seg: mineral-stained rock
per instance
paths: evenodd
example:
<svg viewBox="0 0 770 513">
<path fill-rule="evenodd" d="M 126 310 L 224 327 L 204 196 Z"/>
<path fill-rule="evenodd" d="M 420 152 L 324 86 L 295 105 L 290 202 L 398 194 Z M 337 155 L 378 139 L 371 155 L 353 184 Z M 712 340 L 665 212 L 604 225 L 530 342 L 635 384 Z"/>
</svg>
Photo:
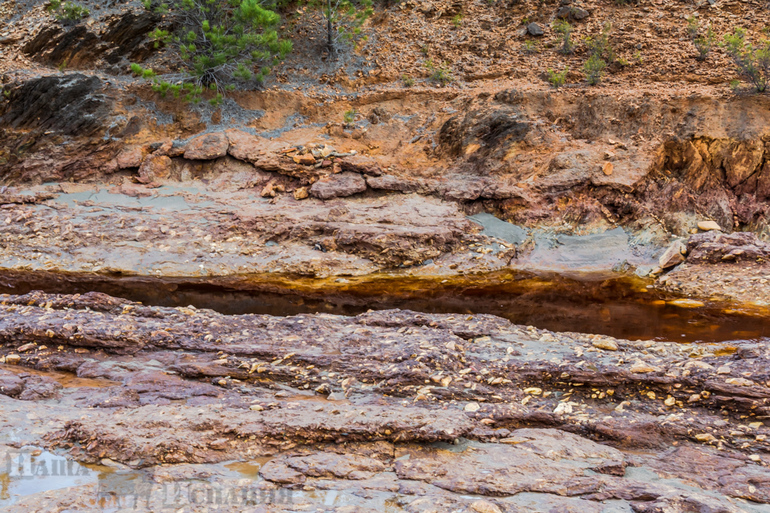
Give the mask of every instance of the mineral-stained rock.
<svg viewBox="0 0 770 513">
<path fill-rule="evenodd" d="M 676 241 L 671 244 L 659 259 L 659 266 L 663 269 L 674 267 L 685 261 L 685 254 L 687 249 L 681 241 Z"/>
<path fill-rule="evenodd" d="M 453 156 L 467 155 L 468 149 L 478 145 L 480 149 L 474 153 L 474 159 L 480 160 L 486 157 L 491 159 L 502 158 L 510 149 L 510 145 L 523 140 L 532 127 L 528 119 L 522 117 L 509 107 L 491 109 L 481 109 L 469 111 L 464 114 L 452 117 L 443 124 L 438 135 L 439 150 L 443 153 Z"/>
<path fill-rule="evenodd" d="M 736 341 L 733 354 L 719 356 L 714 348 L 677 343 L 624 341 L 616 351 L 594 351 L 595 337 L 525 328 L 490 315 L 429 314 L 398 310 L 368 312 L 355 317 L 320 314 L 277 317 L 266 315 L 230 316 L 192 308 L 149 307 L 97 293 L 64 296 L 35 292 L 20 296 L 3 295 L 0 305 L 0 354 L 20 357 L 13 373 L 0 367 L 0 429 L 23 443 L 67 450 L 79 460 L 152 469 L 156 484 L 196 478 L 219 484 L 231 474 L 226 461 L 270 458 L 261 468 L 262 486 L 344 491 L 367 505 L 395 494 L 413 509 L 428 502 L 441 511 L 585 511 L 599 513 L 610 500 L 628 510 L 655 511 L 656 507 L 683 507 L 696 511 L 728 511 L 730 497 L 768 503 L 770 475 L 755 452 L 764 450 L 770 430 L 762 423 L 770 402 L 767 371 L 770 352 L 761 344 Z M 65 389 L 45 373 L 52 370 L 76 374 Z M 639 360 L 659 370 L 633 374 L 628 362 Z M 731 376 L 715 378 L 714 369 L 730 363 Z M 314 395 L 314 389 L 335 394 L 334 402 Z M 18 352 L 27 344 L 35 344 L 35 351 Z M 686 402 L 697 389 L 698 401 Z"/>
<path fill-rule="evenodd" d="M 303 155 L 293 155 L 293 161 L 298 164 L 305 166 L 310 166 L 315 165 L 316 161 L 313 155 L 308 153 Z"/>
<path fill-rule="evenodd" d="M 12 397 L 18 396 L 23 391 L 23 381 L 17 374 L 6 371 L 0 371 L 0 394 L 6 395 Z"/>
<path fill-rule="evenodd" d="M 687 242 L 688 258 L 695 262 L 704 263 L 719 263 L 727 260 L 734 261 L 755 261 L 759 259 L 770 259 L 770 244 L 759 239 L 756 234 L 749 232 L 737 232 L 730 234 L 726 234 L 715 231 L 711 231 L 692 235 Z"/>
<path fill-rule="evenodd" d="M 261 138 L 239 130 L 232 129 L 225 132 L 229 145 L 227 151 L 234 158 L 247 162 L 253 162 L 261 156 L 266 154 L 265 145 L 265 140 Z"/>
<path fill-rule="evenodd" d="M 759 200 L 770 200 L 770 160 L 766 160 L 762 170 L 758 173 L 757 178 L 757 186 L 756 195 Z"/>
<path fill-rule="evenodd" d="M 726 179 L 727 183 L 732 187 L 736 187 L 743 182 L 751 175 L 757 171 L 761 165 L 764 153 L 764 148 L 762 143 L 758 141 L 736 142 L 730 142 L 720 146 L 718 142 L 713 143 L 719 147 L 717 158 L 721 160 L 722 167 L 725 169 Z"/>
<path fill-rule="evenodd" d="M 158 179 L 163 179 L 168 178 L 172 170 L 173 164 L 172 160 L 168 156 L 162 155 L 150 155 L 144 159 L 139 170 L 139 181 L 142 183 L 150 183 Z"/>
<path fill-rule="evenodd" d="M 341 171 L 349 171 L 376 177 L 383 174 L 377 161 L 369 157 L 365 157 L 360 155 L 354 155 L 343 158 L 340 162 Z"/>
<path fill-rule="evenodd" d="M 310 194 L 317 198 L 325 200 L 341 197 L 345 197 L 364 192 L 367 188 L 366 182 L 360 174 L 349 172 L 343 172 L 317 181 L 310 187 Z"/>
<path fill-rule="evenodd" d="M 452 492 L 487 495 L 513 495 L 523 492 L 542 492 L 562 494 L 571 487 L 571 481 L 583 476 L 583 469 L 564 464 L 568 457 L 571 461 L 582 460 L 587 463 L 586 468 L 596 468 L 612 462 L 621 463 L 624 459 L 622 453 L 573 435 L 553 430 L 524 429 L 512 432 L 511 440 L 519 443 L 494 448 L 489 446 L 472 446 L 473 450 L 456 455 L 448 451 L 439 453 L 421 448 L 407 447 L 399 451 L 401 457 L 396 462 L 395 471 L 401 479 L 421 480 Z"/>
<path fill-rule="evenodd" d="M 367 184 L 373 189 L 389 191 L 395 191 L 407 193 L 412 192 L 416 192 L 421 189 L 422 185 L 420 181 L 401 178 L 391 175 L 384 174 L 380 176 L 367 176 L 366 179 Z"/>
<path fill-rule="evenodd" d="M 340 454 L 321 452 L 306 456 L 291 457 L 286 460 L 287 465 L 308 477 L 322 477 L 331 476 L 357 480 L 370 478 L 375 473 L 386 471 L 386 464 L 376 459 L 364 456 L 352 454 Z"/>
<path fill-rule="evenodd" d="M 295 199 L 300 200 L 305 199 L 309 197 L 309 195 L 308 191 L 306 187 L 299 187 L 301 188 L 297 188 L 294 192 L 293 195 Z"/>
<path fill-rule="evenodd" d="M 285 462 L 280 462 L 270 461 L 261 468 L 259 472 L 260 476 L 269 481 L 281 484 L 300 484 L 305 482 L 306 478 L 303 474 L 291 468 Z"/>
<path fill-rule="evenodd" d="M 141 166 L 143 159 L 147 152 L 147 147 L 139 145 L 125 147 L 121 150 L 116 157 L 117 166 L 120 169 L 136 168 Z"/>
<path fill-rule="evenodd" d="M 212 160 L 226 155 L 229 146 L 228 137 L 223 133 L 217 132 L 202 135 L 195 138 L 187 143 L 185 147 L 184 158 L 192 160 Z"/>
</svg>

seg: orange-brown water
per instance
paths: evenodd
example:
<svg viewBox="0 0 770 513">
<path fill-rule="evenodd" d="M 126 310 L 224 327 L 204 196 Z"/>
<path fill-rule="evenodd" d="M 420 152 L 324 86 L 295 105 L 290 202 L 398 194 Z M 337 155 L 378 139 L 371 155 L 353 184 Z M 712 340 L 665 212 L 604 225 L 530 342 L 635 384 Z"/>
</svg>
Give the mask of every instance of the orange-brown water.
<svg viewBox="0 0 770 513">
<path fill-rule="evenodd" d="M 287 315 L 322 312 L 352 316 L 373 309 L 399 308 L 429 313 L 487 313 L 506 318 L 517 324 L 531 325 L 555 331 L 571 331 L 602 334 L 629 339 L 652 339 L 688 342 L 719 342 L 770 337 L 770 312 L 755 308 L 709 302 L 697 303 L 651 291 L 645 281 L 630 277 L 587 276 L 580 278 L 567 278 L 556 275 L 546 276 L 509 272 L 447 277 L 387 275 L 319 279 L 315 278 L 270 275 L 201 279 L 159 278 L 29 272 L 23 273 L 0 273 L 0 292 L 17 294 L 38 290 L 54 293 L 81 293 L 97 291 L 157 306 L 192 306 L 211 309 L 227 314 L 258 314 Z"/>
</svg>

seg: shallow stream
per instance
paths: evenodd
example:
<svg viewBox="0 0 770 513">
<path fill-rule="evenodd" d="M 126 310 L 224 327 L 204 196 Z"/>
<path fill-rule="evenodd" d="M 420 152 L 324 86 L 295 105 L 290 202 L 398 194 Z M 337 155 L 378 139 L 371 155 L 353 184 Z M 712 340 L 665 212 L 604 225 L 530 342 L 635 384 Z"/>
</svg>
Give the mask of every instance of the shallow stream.
<svg viewBox="0 0 770 513">
<path fill-rule="evenodd" d="M 96 291 L 156 306 L 192 306 L 211 309 L 226 314 L 250 314 L 290 315 L 319 312 L 354 316 L 370 309 L 405 309 L 429 313 L 485 313 L 507 318 L 514 323 L 552 330 L 603 334 L 626 339 L 649 339 L 689 342 L 719 342 L 770 337 L 770 317 L 767 312 L 734 307 L 723 303 L 695 301 L 662 294 L 650 289 L 647 281 L 629 276 L 608 278 L 605 273 L 572 277 L 506 271 L 495 273 L 445 277 L 386 275 L 321 279 L 316 278 L 268 275 L 248 275 L 224 278 L 163 278 L 39 272 L 0 272 L 0 293 L 21 294 L 36 290 L 52 293 L 82 293 Z"/>
</svg>

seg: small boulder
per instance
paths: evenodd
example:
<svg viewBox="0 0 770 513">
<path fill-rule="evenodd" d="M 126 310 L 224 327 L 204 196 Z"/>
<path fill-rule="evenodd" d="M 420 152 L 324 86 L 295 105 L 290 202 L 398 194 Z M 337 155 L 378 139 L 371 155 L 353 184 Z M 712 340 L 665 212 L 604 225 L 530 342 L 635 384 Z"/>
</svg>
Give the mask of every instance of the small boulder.
<svg viewBox="0 0 770 513">
<path fill-rule="evenodd" d="M 301 187 L 294 190 L 293 195 L 296 200 L 301 200 L 305 199 L 309 197 L 309 193 L 308 192 L 307 187 Z"/>
<path fill-rule="evenodd" d="M 341 171 L 347 171 L 354 172 L 371 176 L 381 176 L 382 172 L 378 163 L 373 158 L 357 155 L 352 155 L 354 156 L 347 157 L 339 162 Z"/>
<path fill-rule="evenodd" d="M 586 10 L 579 7 L 575 7 L 571 12 L 571 17 L 575 20 L 579 21 L 584 19 L 588 17 L 590 15 L 589 11 Z"/>
<path fill-rule="evenodd" d="M 618 347 L 617 343 L 613 339 L 607 338 L 598 338 L 592 341 L 592 345 L 597 348 L 608 351 L 617 351 Z"/>
<path fill-rule="evenodd" d="M 471 508 L 474 512 L 479 513 L 502 513 L 502 510 L 496 505 L 488 501 L 484 500 L 477 500 L 471 504 Z"/>
<path fill-rule="evenodd" d="M 138 168 L 142 163 L 146 150 L 143 146 L 133 146 L 122 149 L 115 159 L 119 169 Z"/>
<path fill-rule="evenodd" d="M 225 156 L 229 146 L 229 142 L 227 136 L 223 133 L 211 133 L 199 136 L 189 142 L 185 147 L 184 158 L 190 160 L 211 160 Z"/>
<path fill-rule="evenodd" d="M 641 361 L 637 361 L 637 362 L 633 364 L 630 368 L 630 372 L 638 374 L 644 374 L 649 373 L 658 372 L 662 369 L 648 364 Z"/>
<path fill-rule="evenodd" d="M 312 154 L 308 153 L 303 155 L 295 155 L 293 158 L 294 162 L 298 164 L 308 166 L 315 165 L 316 161 L 315 157 Z"/>
<path fill-rule="evenodd" d="M 475 402 L 471 402 L 466 404 L 463 408 L 465 412 L 472 412 L 470 413 L 476 412 L 480 409 L 480 405 Z"/>
<path fill-rule="evenodd" d="M 264 139 L 236 129 L 232 129 L 225 132 L 229 143 L 228 152 L 233 158 L 246 162 L 254 162 L 261 156 L 266 154 L 266 142 Z"/>
<path fill-rule="evenodd" d="M 533 22 L 527 25 L 527 33 L 532 36 L 539 37 L 544 35 L 544 31 L 543 28 L 538 24 Z"/>
<path fill-rule="evenodd" d="M 24 387 L 23 380 L 13 373 L 0 371 L 0 394 L 12 397 L 18 396 L 22 392 Z"/>
<path fill-rule="evenodd" d="M 567 6 L 563 6 L 557 11 L 556 16 L 559 18 L 566 19 L 568 18 L 577 21 L 587 18 L 590 14 L 588 11 L 579 7 Z"/>
<path fill-rule="evenodd" d="M 314 183 L 310 189 L 310 194 L 315 197 L 321 199 L 326 200 L 339 197 L 345 197 L 364 192 L 367 188 L 366 182 L 360 174 L 349 172 L 341 172 L 341 173 L 324 178 Z"/>
<path fill-rule="evenodd" d="M 685 261 L 686 247 L 681 241 L 675 241 L 662 255 L 659 260 L 659 265 L 662 269 L 666 269 L 674 267 Z"/>
<path fill-rule="evenodd" d="M 285 192 L 285 189 L 283 185 L 275 183 L 271 181 L 264 186 L 260 193 L 261 197 L 268 197 L 272 198 L 276 197 L 277 193 L 281 192 Z"/>
<path fill-rule="evenodd" d="M 702 231 L 721 231 L 721 227 L 717 222 L 713 221 L 702 221 L 697 224 L 698 229 Z"/>
<path fill-rule="evenodd" d="M 138 181 L 145 184 L 153 182 L 157 179 L 164 179 L 169 177 L 173 166 L 172 160 L 167 155 L 156 155 L 154 154 L 146 157 L 139 170 L 139 176 Z"/>
</svg>

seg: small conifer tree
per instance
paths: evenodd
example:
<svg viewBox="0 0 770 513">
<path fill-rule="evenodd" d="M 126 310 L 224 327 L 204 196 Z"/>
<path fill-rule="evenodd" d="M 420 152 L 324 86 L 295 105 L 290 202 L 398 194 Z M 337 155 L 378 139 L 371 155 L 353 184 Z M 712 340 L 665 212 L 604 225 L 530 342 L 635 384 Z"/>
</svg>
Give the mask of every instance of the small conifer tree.
<svg viewBox="0 0 770 513">
<path fill-rule="evenodd" d="M 158 28 L 151 33 L 156 47 L 165 46 L 173 47 L 179 73 L 159 77 L 151 70 L 132 63 L 131 69 L 134 73 L 153 81 L 153 88 L 164 96 L 169 92 L 188 101 L 196 102 L 200 100 L 205 90 L 213 90 L 214 96 L 210 101 L 215 104 L 221 101 L 226 91 L 234 89 L 237 83 L 257 82 L 262 83 L 273 67 L 291 51 L 291 41 L 279 39 L 277 30 L 281 17 L 259 0 L 171 0 L 159 5 L 153 5 L 150 0 L 146 0 L 145 7 L 160 12 L 165 12 L 176 29 L 172 33 Z"/>
<path fill-rule="evenodd" d="M 308 5 L 320 12 L 324 22 L 326 31 L 326 46 L 330 54 L 336 54 L 341 42 L 349 42 L 361 37 L 362 32 L 361 27 L 373 13 L 372 0 L 309 0 Z"/>
</svg>

